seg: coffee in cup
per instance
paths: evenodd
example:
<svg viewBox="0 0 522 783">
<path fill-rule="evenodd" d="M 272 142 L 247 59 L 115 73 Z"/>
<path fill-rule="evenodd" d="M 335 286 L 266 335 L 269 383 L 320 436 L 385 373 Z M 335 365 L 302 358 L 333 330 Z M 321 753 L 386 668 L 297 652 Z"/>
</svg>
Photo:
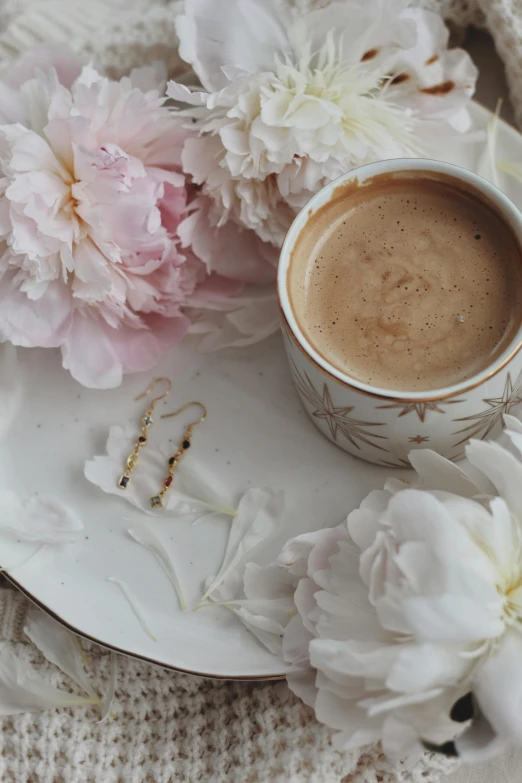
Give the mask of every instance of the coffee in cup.
<svg viewBox="0 0 522 783">
<path fill-rule="evenodd" d="M 302 331 L 320 355 L 348 376 L 376 387 L 401 391 L 425 391 L 446 387 L 467 380 L 494 363 L 515 336 L 522 323 L 522 251 L 515 236 L 500 212 L 474 189 L 447 175 L 435 176 L 419 171 L 405 175 L 381 175 L 363 187 L 341 186 L 333 199 L 314 214 L 294 246 L 288 272 L 288 287 L 296 318 Z"/>
</svg>

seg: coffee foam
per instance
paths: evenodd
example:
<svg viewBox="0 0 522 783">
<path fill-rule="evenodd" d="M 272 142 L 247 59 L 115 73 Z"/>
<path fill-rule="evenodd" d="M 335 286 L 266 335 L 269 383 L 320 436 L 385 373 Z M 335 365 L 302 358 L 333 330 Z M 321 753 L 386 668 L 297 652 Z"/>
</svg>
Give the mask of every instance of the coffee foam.
<svg viewBox="0 0 522 783">
<path fill-rule="evenodd" d="M 353 378 L 379 388 L 406 391 L 423 391 L 443 388 L 465 380 L 487 368 L 509 346 L 522 322 L 522 255 L 519 244 L 503 218 L 475 190 L 465 190 L 459 180 L 421 171 L 411 176 L 382 175 L 364 186 L 341 186 L 333 200 L 313 215 L 296 243 L 289 266 L 288 285 L 292 307 L 301 330 L 318 353 L 339 370 Z"/>
</svg>

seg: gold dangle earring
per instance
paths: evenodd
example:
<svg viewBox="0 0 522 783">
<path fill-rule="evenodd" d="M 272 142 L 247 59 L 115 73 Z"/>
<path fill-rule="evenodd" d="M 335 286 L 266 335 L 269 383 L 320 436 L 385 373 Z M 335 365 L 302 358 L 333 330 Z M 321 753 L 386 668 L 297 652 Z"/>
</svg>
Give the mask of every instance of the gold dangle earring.
<svg viewBox="0 0 522 783">
<path fill-rule="evenodd" d="M 131 480 L 131 473 L 138 464 L 140 449 L 147 443 L 149 427 L 153 424 L 152 414 L 158 401 L 164 398 L 170 393 L 172 386 L 171 381 L 167 378 L 156 378 L 142 394 L 135 398 L 137 402 L 150 394 L 156 385 L 162 382 L 167 384 L 167 388 L 164 393 L 152 399 L 141 420 L 141 426 L 142 430 L 136 441 L 134 448 L 126 460 L 126 469 L 122 476 L 117 480 L 117 486 L 124 491 L 128 486 Z"/>
<path fill-rule="evenodd" d="M 205 405 L 200 402 L 194 401 L 186 404 L 179 409 L 171 413 L 162 415 L 162 419 L 176 416 L 193 406 L 198 406 L 201 410 L 202 416 L 189 425 L 181 439 L 176 453 L 169 458 L 168 463 L 169 467 L 168 474 L 164 480 L 161 491 L 156 495 L 150 498 L 150 504 L 152 508 L 158 508 L 163 506 L 163 500 L 173 481 L 174 474 L 185 451 L 190 448 L 191 444 L 192 433 L 195 426 L 204 421 L 207 415 L 207 409 Z"/>
</svg>

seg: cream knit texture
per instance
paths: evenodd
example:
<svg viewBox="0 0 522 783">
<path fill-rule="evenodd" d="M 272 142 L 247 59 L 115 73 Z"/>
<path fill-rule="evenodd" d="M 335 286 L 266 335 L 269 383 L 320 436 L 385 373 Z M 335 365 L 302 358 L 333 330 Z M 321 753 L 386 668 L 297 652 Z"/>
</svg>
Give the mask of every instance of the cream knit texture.
<svg viewBox="0 0 522 783">
<path fill-rule="evenodd" d="M 377 747 L 344 755 L 332 748 L 330 731 L 316 722 L 311 711 L 292 695 L 284 682 L 260 684 L 220 682 L 191 677 L 120 656 L 118 681 L 111 719 L 100 726 L 95 708 L 57 710 L 0 718 L 0 780 L 4 783 L 436 783 L 442 773 L 448 773 L 455 765 L 441 756 L 427 754 L 412 770 L 386 759 Z M 20 658 L 34 666 L 49 682 L 67 688 L 73 683 L 45 659 L 22 633 L 29 602 L 14 589 L 0 588 L 0 645 L 8 644 Z M 103 693 L 109 678 L 110 654 L 90 643 L 86 647 L 90 673 L 99 692 Z"/>
<path fill-rule="evenodd" d="M 7 62 L 31 46 L 44 42 L 54 41 L 66 44 L 88 61 L 92 61 L 111 77 L 118 78 L 133 68 L 158 60 L 164 62 L 170 77 L 178 76 L 189 69 L 178 57 L 175 17 L 183 7 L 183 0 L 55 0 L 0 0 L 0 61 Z"/>
</svg>

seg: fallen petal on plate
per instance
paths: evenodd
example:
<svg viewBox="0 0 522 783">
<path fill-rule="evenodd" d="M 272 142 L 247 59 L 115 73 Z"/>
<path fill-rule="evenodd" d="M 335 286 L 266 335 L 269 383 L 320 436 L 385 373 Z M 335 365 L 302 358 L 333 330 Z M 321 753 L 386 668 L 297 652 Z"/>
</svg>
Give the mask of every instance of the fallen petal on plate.
<svg viewBox="0 0 522 783">
<path fill-rule="evenodd" d="M 112 582 L 118 585 L 145 632 L 155 641 L 157 641 L 157 637 L 153 633 L 150 628 L 129 585 L 123 581 L 115 577 L 108 577 L 108 581 Z"/>
<path fill-rule="evenodd" d="M 237 516 L 232 520 L 225 553 L 221 567 L 216 577 L 210 582 L 201 601 L 202 602 L 224 584 L 230 579 L 236 582 L 241 566 L 245 565 L 246 557 L 250 558 L 259 547 L 267 544 L 270 539 L 279 532 L 283 520 L 285 499 L 283 491 L 255 488 L 246 491 L 239 504 Z M 232 587 L 232 596 L 237 591 Z"/>
<path fill-rule="evenodd" d="M 156 558 L 166 573 L 173 585 L 179 600 L 181 609 L 186 611 L 187 607 L 183 590 L 174 564 L 171 556 L 164 544 L 157 535 L 149 528 L 142 527 L 138 532 L 131 530 L 128 531 L 129 535 L 138 543 L 150 551 Z"/>
<path fill-rule="evenodd" d="M 36 496 L 25 498 L 10 490 L 0 489 L 0 531 L 4 531 L 26 541 L 39 542 L 50 544 L 64 544 L 76 541 L 80 532 L 83 528 L 83 524 L 75 511 L 56 498 L 48 496 Z"/>
</svg>

